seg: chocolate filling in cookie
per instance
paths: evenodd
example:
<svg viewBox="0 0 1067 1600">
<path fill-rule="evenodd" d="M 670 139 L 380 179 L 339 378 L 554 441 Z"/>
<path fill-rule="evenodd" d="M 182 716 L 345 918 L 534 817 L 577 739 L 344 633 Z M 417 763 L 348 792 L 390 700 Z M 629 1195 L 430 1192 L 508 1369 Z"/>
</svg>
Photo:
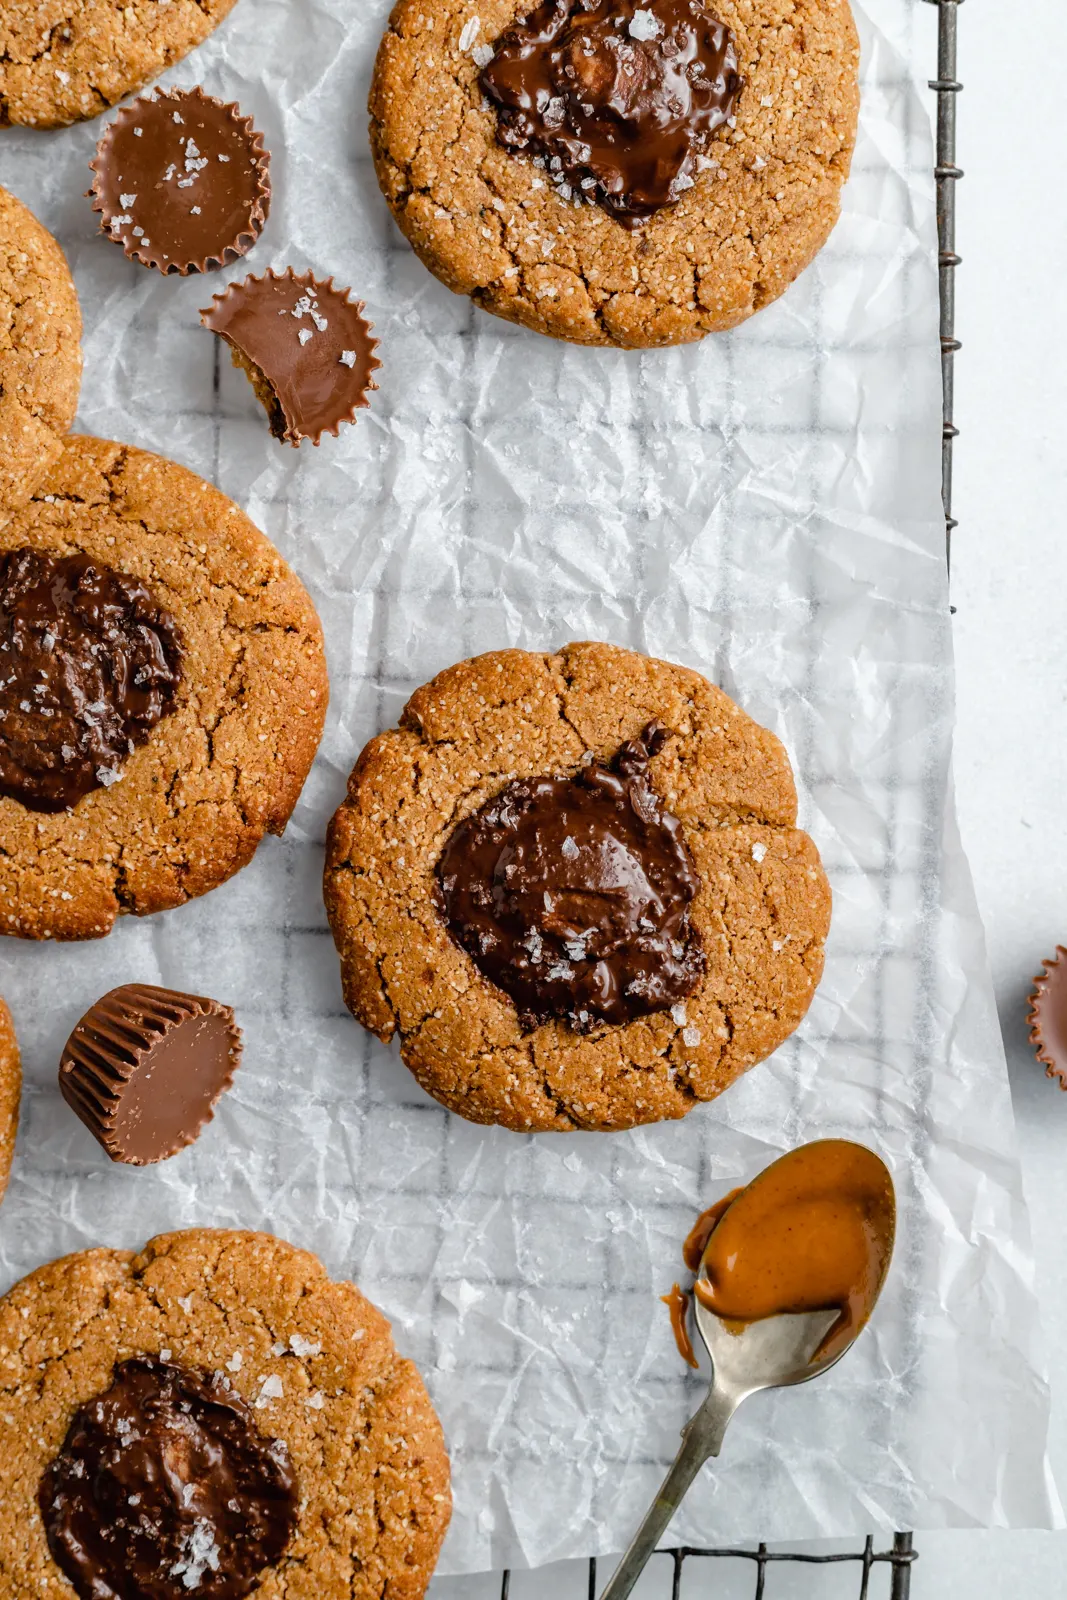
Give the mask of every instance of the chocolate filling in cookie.
<svg viewBox="0 0 1067 1600">
<path fill-rule="evenodd" d="M 511 997 L 527 1030 L 553 1018 L 563 1018 L 578 1032 L 587 1032 L 600 1021 L 622 1024 L 642 1014 L 666 1009 L 695 992 L 705 971 L 705 954 L 688 912 L 700 885 L 679 819 L 666 810 L 649 781 L 648 764 L 668 736 L 662 724 L 653 721 L 638 738 L 623 744 L 609 766 L 591 759 L 575 776 L 516 780 L 454 830 L 437 865 L 436 900 L 453 938 L 466 950 L 482 973 Z"/>
<path fill-rule="evenodd" d="M 255 1588 L 260 1574 L 281 1559 L 298 1521 L 299 1490 L 286 1443 L 260 1435 L 247 1406 L 224 1376 L 193 1372 L 146 1356 L 119 1363 L 110 1388 L 83 1406 L 73 1418 L 62 1449 L 41 1477 L 39 1502 L 51 1554 L 82 1600 L 185 1600 L 191 1593 L 205 1600 L 237 1600 Z"/>
<path fill-rule="evenodd" d="M 58 557 L 27 547 L 0 556 L 0 792 L 32 810 L 52 813 L 69 809 L 91 790 L 119 781 L 123 762 L 173 708 L 181 679 L 182 647 L 177 622 L 139 581 L 80 554 Z"/>
<path fill-rule="evenodd" d="M 712 134 L 732 117 L 741 85 L 733 37 L 729 29 L 697 0 L 650 0 L 642 7 L 633 0 L 548 0 L 500 37 L 480 77 L 481 88 L 498 110 L 498 139 L 509 151 L 530 153 L 542 164 L 564 198 L 591 198 L 629 228 L 676 201 L 702 167 L 711 164 L 707 151 Z"/>
</svg>

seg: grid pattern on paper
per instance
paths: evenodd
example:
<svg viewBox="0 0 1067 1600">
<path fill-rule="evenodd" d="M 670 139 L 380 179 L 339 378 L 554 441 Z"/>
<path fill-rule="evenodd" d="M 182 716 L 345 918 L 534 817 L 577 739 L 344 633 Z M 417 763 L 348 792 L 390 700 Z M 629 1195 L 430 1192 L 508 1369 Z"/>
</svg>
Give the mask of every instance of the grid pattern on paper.
<svg viewBox="0 0 1067 1600">
<path fill-rule="evenodd" d="M 324 749 L 285 842 L 268 842 L 247 872 L 206 900 L 146 925 L 122 926 L 103 949 L 14 951 L 5 980 L 28 1043 L 27 1126 L 0 1242 L 5 1280 L 50 1253 L 187 1223 L 263 1224 L 317 1249 L 333 1270 L 356 1274 L 426 1372 L 450 1434 L 458 1495 L 451 1570 L 540 1562 L 621 1544 L 670 1457 L 700 1383 L 676 1371 L 657 1297 L 696 1206 L 780 1148 L 819 1131 L 864 1137 L 889 1153 L 900 1175 L 902 1271 L 886 1313 L 819 1406 L 803 1393 L 738 1419 L 730 1478 L 693 1495 L 681 1537 L 773 1531 L 773 1514 L 797 1533 L 909 1523 L 918 1466 L 908 1460 L 908 1427 L 933 1382 L 915 1338 L 940 1266 L 919 1193 L 946 1020 L 935 946 L 951 691 L 936 493 L 936 277 L 930 259 L 929 141 L 910 71 L 868 25 L 865 129 L 839 232 L 793 293 L 734 335 L 687 350 L 626 357 L 561 349 L 478 314 L 428 280 L 377 203 L 361 132 L 345 114 L 344 68 L 365 85 L 377 21 L 350 46 L 343 0 L 313 0 L 323 37 L 291 38 L 282 3 L 264 5 L 243 71 L 220 45 L 202 81 L 255 110 L 275 153 L 276 215 L 254 264 L 314 263 L 357 285 L 386 339 L 381 392 L 357 429 L 309 458 L 278 452 L 245 386 L 195 320 L 205 286 L 153 282 L 98 242 L 64 195 L 45 214 L 70 249 L 90 319 L 84 422 L 175 455 L 245 503 L 314 590 L 330 647 L 333 706 Z M 802 1032 L 717 1106 L 676 1125 L 609 1141 L 503 1138 L 457 1123 L 345 1014 L 319 895 L 324 827 L 355 753 L 433 670 L 503 642 L 543 646 L 581 635 L 609 638 L 698 665 L 786 740 L 837 900 L 825 981 Z M 50 1072 L 66 1027 L 121 972 L 219 993 L 237 1006 L 249 1047 L 238 1083 L 198 1146 L 141 1182 L 133 1217 L 128 1174 L 105 1171 L 57 1102 Z M 818 1436 L 848 1441 L 819 1457 L 820 1506 L 785 1464 Z M 0 169 L 16 190 L 48 192 L 39 143 L 16 137 L 24 167 Z M 348 165 L 341 177 L 314 162 L 314 138 L 340 138 Z M 55 144 L 75 171 L 92 138 L 74 129 Z M 783 1451 L 772 1463 L 758 1443 L 769 1428 Z M 901 0 L 900 44 L 918 8 Z"/>
</svg>

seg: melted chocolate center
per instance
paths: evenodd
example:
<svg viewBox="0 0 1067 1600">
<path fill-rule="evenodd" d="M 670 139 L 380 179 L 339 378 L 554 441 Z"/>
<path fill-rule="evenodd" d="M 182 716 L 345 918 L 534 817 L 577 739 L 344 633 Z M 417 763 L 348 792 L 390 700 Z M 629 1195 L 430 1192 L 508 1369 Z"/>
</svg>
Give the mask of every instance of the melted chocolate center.
<svg viewBox="0 0 1067 1600">
<path fill-rule="evenodd" d="M 143 1356 L 117 1365 L 111 1387 L 76 1412 L 62 1449 L 40 1480 L 39 1503 L 52 1556 L 83 1600 L 238 1600 L 253 1590 L 263 1569 L 279 1562 L 297 1523 L 299 1494 L 286 1444 L 261 1436 L 246 1405 L 225 1378 L 190 1371 Z"/>
<path fill-rule="evenodd" d="M 60 557 L 24 547 L 0 556 L 0 791 L 33 811 L 56 812 L 71 808 L 89 791 L 119 781 L 123 760 L 146 740 L 157 723 L 173 709 L 181 676 L 182 647 L 177 622 L 139 581 L 80 554 Z"/>
<path fill-rule="evenodd" d="M 498 109 L 498 139 L 507 149 L 538 156 L 565 197 L 590 198 L 630 227 L 676 201 L 694 182 L 713 132 L 732 116 L 741 85 L 731 31 L 697 0 L 649 0 L 643 7 L 630 0 L 547 0 L 501 36 L 479 79 L 484 93 Z"/>
<path fill-rule="evenodd" d="M 665 1009 L 695 992 L 706 968 L 703 947 L 688 912 L 700 884 L 678 819 L 665 809 L 649 782 L 647 764 L 667 737 L 664 726 L 652 722 L 640 737 L 623 745 L 609 767 L 593 760 L 575 776 L 516 780 L 454 830 L 437 865 L 437 902 L 453 938 L 468 952 L 481 972 L 513 999 L 525 1028 L 561 1017 L 581 1033 L 600 1022 L 624 1023 L 641 1014 Z"/>
</svg>

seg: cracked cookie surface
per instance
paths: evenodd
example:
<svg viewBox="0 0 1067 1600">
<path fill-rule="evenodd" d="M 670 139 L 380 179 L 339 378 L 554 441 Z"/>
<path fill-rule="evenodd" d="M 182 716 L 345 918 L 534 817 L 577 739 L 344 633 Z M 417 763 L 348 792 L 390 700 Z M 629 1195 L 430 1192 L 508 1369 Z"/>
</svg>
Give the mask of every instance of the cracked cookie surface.
<svg viewBox="0 0 1067 1600">
<path fill-rule="evenodd" d="M 20 1057 L 11 1013 L 4 1001 L 0 998 L 0 1200 L 2 1200 L 10 1173 L 18 1124 L 21 1089 L 21 1074 Z"/>
<path fill-rule="evenodd" d="M 5 1464 L 0 1530 L 0 1591 L 5 1595 L 75 1595 L 50 1555 L 36 1500 L 42 1474 L 60 1450 L 74 1413 L 110 1385 L 116 1363 L 139 1354 L 162 1358 L 185 1368 L 222 1373 L 251 1408 L 259 1431 L 284 1441 L 296 1470 L 302 1502 L 298 1527 L 279 1565 L 263 1573 L 251 1592 L 275 1600 L 418 1600 L 428 1584 L 450 1516 L 449 1467 L 440 1425 L 416 1367 L 396 1353 L 387 1320 L 352 1284 L 331 1281 L 317 1258 L 269 1235 L 236 1231 L 190 1230 L 156 1237 L 138 1254 L 98 1248 L 45 1265 L 16 1285 L 0 1302 L 0 1446 Z"/>
<path fill-rule="evenodd" d="M 129 93 L 143 87 L 205 40 L 235 5 L 235 0 L 127 0 L 123 5 L 113 0 L 5 0 L 0 17 L 0 126 L 58 127 L 94 118 Z"/>
<path fill-rule="evenodd" d="M 71 810 L 51 815 L 31 811 L 10 796 L 0 796 L 0 932 L 31 938 L 83 939 L 105 935 L 123 911 L 142 915 L 176 906 L 217 886 L 249 861 L 265 832 L 281 834 L 297 801 L 320 740 L 329 692 L 320 623 L 310 597 L 274 548 L 242 512 L 215 488 L 172 461 L 117 443 L 73 435 L 32 501 L 0 528 L 0 552 L 27 547 L 57 555 L 83 553 L 142 582 L 179 624 L 184 648 L 182 678 L 174 708 L 123 762 L 120 781 L 88 792 Z"/>
<path fill-rule="evenodd" d="M 523 1131 L 612 1130 L 683 1116 L 699 1102 L 711 1100 L 791 1035 L 805 1015 L 821 975 L 830 915 L 830 890 L 813 841 L 796 827 L 796 793 L 788 759 L 780 742 L 696 672 L 608 645 L 583 642 L 549 656 L 515 649 L 491 653 L 451 667 L 411 696 L 398 728 L 379 735 L 363 750 L 329 829 L 324 887 L 348 1008 L 384 1042 L 399 1035 L 401 1058 L 431 1096 L 468 1119 Z M 557 1020 L 524 1032 L 515 1005 L 451 938 L 434 903 L 435 866 L 455 826 L 517 778 L 576 774 L 588 752 L 605 761 L 656 718 L 670 731 L 647 770 L 653 788 L 680 823 L 701 883 L 690 912 L 708 958 L 704 980 L 685 1005 L 579 1035 Z"/>
<path fill-rule="evenodd" d="M 378 54 L 370 101 L 372 147 L 380 186 L 401 229 L 427 267 L 450 288 L 487 310 L 551 336 L 585 344 L 640 348 L 684 343 L 734 326 L 780 295 L 813 258 L 834 227 L 855 141 L 858 106 L 858 42 L 848 0 L 715 0 L 712 10 L 733 31 L 742 81 L 734 125 L 719 131 L 708 148 L 718 167 L 705 170 L 677 202 L 631 233 L 597 206 L 563 200 L 534 163 L 506 151 L 496 140 L 496 114 L 482 98 L 478 60 L 508 26 L 532 10 L 531 0 L 397 0 Z"/>
<path fill-rule="evenodd" d="M 49 232 L 15 196 L 0 187 L 0 525 L 13 509 L 24 505 L 62 449 L 62 443 L 77 410 L 81 378 L 81 316 L 76 292 L 63 251 Z"/>
</svg>

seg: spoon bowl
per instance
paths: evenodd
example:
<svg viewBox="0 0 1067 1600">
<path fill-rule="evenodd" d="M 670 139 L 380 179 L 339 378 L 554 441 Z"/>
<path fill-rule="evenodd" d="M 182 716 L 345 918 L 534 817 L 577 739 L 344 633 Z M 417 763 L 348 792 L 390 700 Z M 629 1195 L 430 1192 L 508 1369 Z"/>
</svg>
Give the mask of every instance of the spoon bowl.
<svg viewBox="0 0 1067 1600">
<path fill-rule="evenodd" d="M 741 1399 L 766 1388 L 791 1386 L 817 1377 L 844 1354 L 848 1346 L 822 1360 L 816 1355 L 830 1330 L 841 1318 L 836 1309 L 802 1313 L 787 1313 L 732 1327 L 694 1297 L 695 1320 L 714 1367 L 714 1387 L 736 1395 L 738 1405 Z"/>
</svg>

